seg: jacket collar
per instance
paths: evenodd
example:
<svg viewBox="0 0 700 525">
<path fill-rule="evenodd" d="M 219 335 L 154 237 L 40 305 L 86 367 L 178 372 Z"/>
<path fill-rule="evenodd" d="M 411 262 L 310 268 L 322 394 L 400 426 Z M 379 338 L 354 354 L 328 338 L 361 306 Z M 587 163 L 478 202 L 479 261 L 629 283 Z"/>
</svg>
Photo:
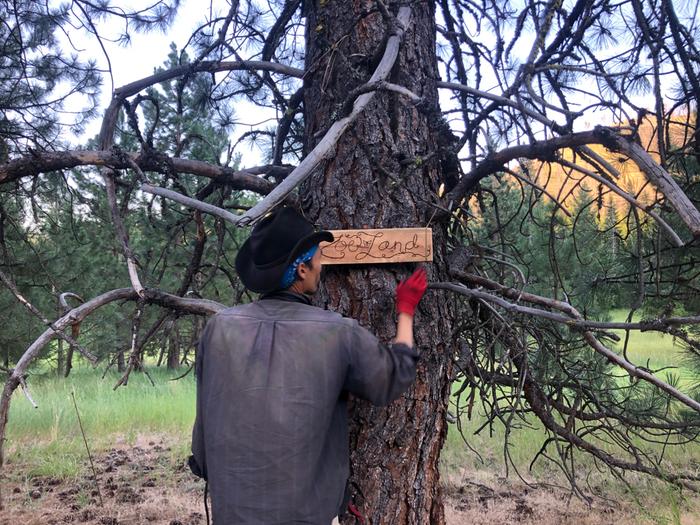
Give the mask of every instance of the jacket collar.
<svg viewBox="0 0 700 525">
<path fill-rule="evenodd" d="M 271 299 L 292 302 L 303 303 L 301 304 L 311 305 L 311 298 L 306 295 L 284 290 L 285 291 L 276 291 L 268 293 L 261 295 L 260 300 L 266 300 Z"/>
</svg>

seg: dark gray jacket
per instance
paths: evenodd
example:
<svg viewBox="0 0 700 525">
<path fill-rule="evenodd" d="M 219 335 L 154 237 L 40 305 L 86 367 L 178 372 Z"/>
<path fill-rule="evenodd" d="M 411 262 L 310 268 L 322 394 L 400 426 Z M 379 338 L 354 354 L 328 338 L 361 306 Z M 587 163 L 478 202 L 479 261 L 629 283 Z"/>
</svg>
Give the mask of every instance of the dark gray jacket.
<svg viewBox="0 0 700 525">
<path fill-rule="evenodd" d="M 192 452 L 209 481 L 214 525 L 247 524 L 301 524 L 328 525 L 339 512 L 349 471 L 346 392 L 350 392 L 379 405 L 385 405 L 400 396 L 414 380 L 418 355 L 407 345 L 395 344 L 389 350 L 355 321 L 312 306 L 294 298 L 279 296 L 224 310 L 210 320 L 201 337 L 197 359 L 197 414 L 193 432 Z"/>
</svg>

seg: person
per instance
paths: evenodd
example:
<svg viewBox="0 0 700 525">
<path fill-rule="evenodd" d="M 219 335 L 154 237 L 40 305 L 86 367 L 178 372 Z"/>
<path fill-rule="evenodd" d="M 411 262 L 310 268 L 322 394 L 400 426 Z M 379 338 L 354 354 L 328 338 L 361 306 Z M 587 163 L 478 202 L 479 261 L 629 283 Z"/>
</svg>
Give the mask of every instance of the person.
<svg viewBox="0 0 700 525">
<path fill-rule="evenodd" d="M 396 300 L 398 315 L 396 339 L 387 347 L 356 321 L 311 305 L 311 297 L 319 288 L 322 267 L 320 241 L 334 241 L 330 231 L 318 231 L 292 207 L 284 207 L 264 218 L 253 230 L 236 257 L 236 268 L 246 288 L 261 294 L 259 300 L 223 310 L 208 322 L 199 341 L 195 366 L 197 382 L 196 418 L 193 430 L 191 466 L 194 472 L 208 480 L 214 524 L 302 524 L 327 525 L 334 523 L 347 504 L 344 500 L 349 472 L 348 428 L 346 408 L 347 392 L 379 405 L 386 405 L 401 395 L 415 379 L 418 356 L 413 343 L 413 313 L 427 286 L 425 270 L 420 269 L 397 287 Z"/>
</svg>

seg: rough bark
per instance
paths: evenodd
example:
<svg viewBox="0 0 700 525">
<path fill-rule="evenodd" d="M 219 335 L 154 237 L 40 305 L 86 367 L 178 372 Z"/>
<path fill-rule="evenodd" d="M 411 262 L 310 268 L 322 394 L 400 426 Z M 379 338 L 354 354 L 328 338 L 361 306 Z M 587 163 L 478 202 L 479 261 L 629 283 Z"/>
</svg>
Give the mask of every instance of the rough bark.
<svg viewBox="0 0 700 525">
<path fill-rule="evenodd" d="M 66 358 L 65 363 L 64 374 L 63 374 L 66 378 L 69 376 L 72 369 L 73 363 L 73 348 L 69 346 L 67 350 Z"/>
<path fill-rule="evenodd" d="M 441 184 L 438 161 L 420 162 L 437 149 L 437 104 L 434 10 L 432 3 L 412 3 L 413 20 L 406 33 L 389 81 L 407 88 L 423 99 L 420 108 L 398 92 L 378 91 L 369 106 L 341 138 L 331 159 L 324 161 L 299 192 L 307 215 L 325 228 L 374 228 L 426 226 L 433 212 L 426 204 Z M 445 522 L 439 484 L 438 457 L 446 435 L 446 410 L 451 369 L 450 304 L 429 293 L 423 300 L 416 314 L 416 344 L 421 354 L 417 380 L 408 392 L 386 408 L 373 407 L 357 398 L 350 401 L 351 467 L 355 503 L 370 523 L 412 524 Z M 341 118 L 348 94 L 370 78 L 376 56 L 381 56 L 388 29 L 380 12 L 361 16 L 378 5 L 374 2 L 348 2 L 336 1 L 305 3 L 307 22 L 307 67 L 312 70 L 305 78 L 305 120 L 308 151 L 315 146 L 315 134 L 328 128 L 333 121 Z M 394 289 L 398 281 L 413 271 L 413 265 L 395 265 L 327 268 L 319 303 L 357 320 L 386 342 L 395 335 Z M 447 275 L 445 259 L 446 235 L 444 224 L 434 224 L 435 263 L 426 265 L 431 281 Z"/>
<path fill-rule="evenodd" d="M 170 371 L 178 368 L 180 363 L 180 338 L 178 329 L 175 326 L 169 339 L 168 351 L 167 356 L 167 367 Z"/>
<path fill-rule="evenodd" d="M 117 360 L 117 371 L 120 373 L 124 373 L 126 370 L 126 368 L 125 351 L 121 349 L 119 351 L 118 349 Z"/>
</svg>

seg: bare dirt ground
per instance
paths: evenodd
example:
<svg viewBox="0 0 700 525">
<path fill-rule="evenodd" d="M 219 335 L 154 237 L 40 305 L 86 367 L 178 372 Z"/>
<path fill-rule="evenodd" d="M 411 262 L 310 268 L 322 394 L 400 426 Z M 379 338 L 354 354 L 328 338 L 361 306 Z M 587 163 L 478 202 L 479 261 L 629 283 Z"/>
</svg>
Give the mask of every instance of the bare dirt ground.
<svg viewBox="0 0 700 525">
<path fill-rule="evenodd" d="M 86 460 L 85 477 L 77 480 L 61 480 L 49 477 L 39 477 L 27 480 L 22 478 L 19 465 L 6 465 L 8 482 L 4 482 L 2 490 L 6 510 L 0 511 L 0 525 L 55 525 L 68 523 L 110 525 L 149 524 L 190 525 L 206 523 L 202 499 L 204 484 L 190 473 L 184 462 L 175 459 L 165 438 L 139 438 L 134 445 L 120 444 L 105 452 L 94 454 L 93 459 L 97 476 L 97 486 Z"/>
<path fill-rule="evenodd" d="M 570 493 L 562 489 L 542 488 L 532 488 L 522 483 L 510 481 L 502 481 L 493 485 L 469 482 L 459 487 L 451 484 L 446 485 L 446 522 L 451 525 L 482 524 L 495 524 L 561 525 L 565 524 L 586 525 L 618 524 L 623 525 L 639 524 L 641 519 L 630 510 L 617 504 L 595 501 L 588 504 L 579 499 L 572 497 Z"/>
<path fill-rule="evenodd" d="M 132 444 L 120 444 L 94 456 L 99 491 L 86 462 L 86 477 L 76 480 L 63 480 L 47 477 L 26 478 L 21 471 L 21 465 L 8 464 L 2 488 L 5 508 L 0 514 L 0 525 L 34 525 L 83 524 L 116 525 L 139 524 L 193 525 L 206 523 L 202 500 L 203 484 L 190 473 L 182 460 L 174 455 L 165 437 L 145 437 Z M 557 525 L 570 524 L 583 525 L 648 523 L 632 508 L 600 500 L 589 505 L 559 489 L 533 488 L 517 481 L 487 479 L 474 475 L 480 482 L 445 480 L 446 516 L 448 525 L 516 523 L 520 524 Z M 699 524 L 700 520 L 689 514 L 668 523 Z"/>
</svg>

